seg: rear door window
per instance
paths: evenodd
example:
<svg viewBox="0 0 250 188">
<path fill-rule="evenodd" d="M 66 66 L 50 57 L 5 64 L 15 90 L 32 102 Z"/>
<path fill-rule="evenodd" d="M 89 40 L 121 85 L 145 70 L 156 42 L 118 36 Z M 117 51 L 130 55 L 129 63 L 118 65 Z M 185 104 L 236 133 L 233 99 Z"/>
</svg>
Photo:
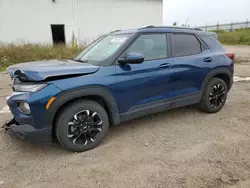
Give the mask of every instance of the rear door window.
<svg viewBox="0 0 250 188">
<path fill-rule="evenodd" d="M 173 55 L 176 57 L 192 55 L 197 54 L 201 52 L 202 52 L 202 45 L 198 39 L 192 34 L 173 33 L 171 38 L 173 49 Z"/>
</svg>

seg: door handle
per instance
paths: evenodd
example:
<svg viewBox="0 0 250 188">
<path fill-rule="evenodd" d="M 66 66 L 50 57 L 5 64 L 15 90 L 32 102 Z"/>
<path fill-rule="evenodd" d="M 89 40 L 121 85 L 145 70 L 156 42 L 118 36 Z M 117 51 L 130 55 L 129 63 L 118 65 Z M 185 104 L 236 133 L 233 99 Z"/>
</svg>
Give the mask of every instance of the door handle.
<svg viewBox="0 0 250 188">
<path fill-rule="evenodd" d="M 211 62 L 212 60 L 212 58 L 210 57 L 208 57 L 204 59 L 204 62 Z"/>
<path fill-rule="evenodd" d="M 162 64 L 158 67 L 163 68 L 167 68 L 171 67 L 171 64 L 167 63 L 163 63 L 165 64 Z"/>
</svg>

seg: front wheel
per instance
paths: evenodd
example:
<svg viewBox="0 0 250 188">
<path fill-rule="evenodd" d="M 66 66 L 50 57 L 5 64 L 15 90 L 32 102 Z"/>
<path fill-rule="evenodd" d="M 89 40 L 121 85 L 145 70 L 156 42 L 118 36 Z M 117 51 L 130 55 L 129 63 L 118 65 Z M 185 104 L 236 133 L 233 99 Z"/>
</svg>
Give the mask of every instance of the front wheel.
<svg viewBox="0 0 250 188">
<path fill-rule="evenodd" d="M 89 150 L 97 146 L 104 138 L 107 133 L 109 126 L 109 121 L 107 113 L 103 107 L 99 104 L 93 101 L 89 100 L 78 100 L 67 106 L 65 108 L 59 116 L 56 122 L 56 134 L 57 138 L 61 145 L 68 149 L 72 151 L 80 152 L 84 151 Z"/>
<path fill-rule="evenodd" d="M 228 89 L 226 84 L 223 79 L 217 78 L 212 78 L 209 82 L 206 87 L 199 105 L 200 105 L 200 109 L 206 112 L 211 113 L 215 113 L 219 111 L 224 105 L 226 101 L 227 97 Z"/>
</svg>

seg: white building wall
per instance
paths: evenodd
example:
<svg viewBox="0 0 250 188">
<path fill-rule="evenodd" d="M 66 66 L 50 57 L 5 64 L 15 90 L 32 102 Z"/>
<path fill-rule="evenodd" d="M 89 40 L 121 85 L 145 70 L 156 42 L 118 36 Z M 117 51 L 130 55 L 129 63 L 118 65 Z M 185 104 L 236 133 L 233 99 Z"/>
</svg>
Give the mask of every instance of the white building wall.
<svg viewBox="0 0 250 188">
<path fill-rule="evenodd" d="M 51 24 L 65 24 L 65 32 L 66 40 L 68 43 L 71 39 L 73 31 L 79 42 L 81 43 L 90 41 L 102 34 L 113 30 L 139 27 L 145 25 L 161 25 L 163 16 L 162 9 L 163 0 L 55 0 L 55 3 L 51 0 L 0 0 L 0 42 L 7 43 L 47 43 L 51 44 L 52 42 Z"/>
</svg>

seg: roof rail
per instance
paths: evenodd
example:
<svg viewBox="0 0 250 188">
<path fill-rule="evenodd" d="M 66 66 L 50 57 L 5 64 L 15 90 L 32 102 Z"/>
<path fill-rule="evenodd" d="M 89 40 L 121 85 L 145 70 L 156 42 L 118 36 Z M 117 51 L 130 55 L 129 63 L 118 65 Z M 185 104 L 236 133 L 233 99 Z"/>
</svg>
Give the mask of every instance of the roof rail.
<svg viewBox="0 0 250 188">
<path fill-rule="evenodd" d="M 185 27 L 181 27 L 169 26 L 160 26 L 146 25 L 148 26 L 144 26 L 138 29 L 138 30 L 148 28 L 163 28 L 178 29 L 182 29 L 193 30 L 202 31 L 202 29 L 198 28 Z"/>
<path fill-rule="evenodd" d="M 119 28 L 119 30 L 115 30 L 110 32 L 111 33 L 117 32 L 122 30 L 120 30 Z"/>
<path fill-rule="evenodd" d="M 152 25 L 146 25 L 144 26 L 140 27 L 142 28 L 154 28 L 156 26 Z"/>
</svg>

